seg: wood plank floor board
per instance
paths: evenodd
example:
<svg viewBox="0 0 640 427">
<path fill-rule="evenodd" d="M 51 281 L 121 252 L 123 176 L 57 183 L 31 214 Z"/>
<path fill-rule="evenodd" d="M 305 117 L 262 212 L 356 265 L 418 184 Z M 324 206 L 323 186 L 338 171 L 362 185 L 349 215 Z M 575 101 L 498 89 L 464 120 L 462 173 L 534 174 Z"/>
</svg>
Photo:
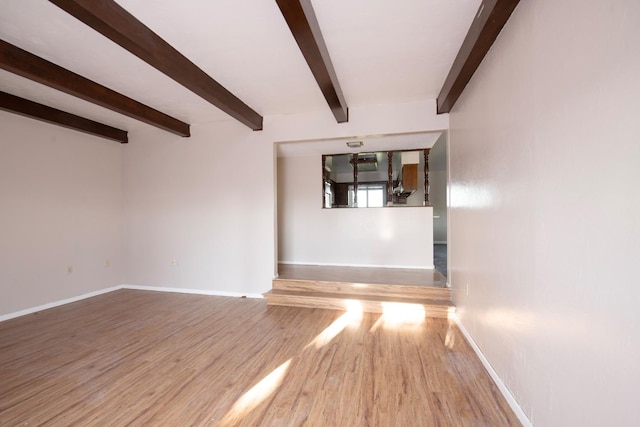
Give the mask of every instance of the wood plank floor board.
<svg viewBox="0 0 640 427">
<path fill-rule="evenodd" d="M 393 297 L 389 297 L 374 295 L 359 295 L 337 294 L 325 292 L 305 292 L 305 296 L 312 298 L 314 297 L 321 298 L 335 298 L 350 299 L 364 301 L 408 303 L 412 302 L 418 304 L 422 303 L 427 304 L 431 304 L 431 303 L 448 305 L 452 304 L 448 301 L 426 298 L 413 298 Z M 271 295 L 292 296 L 301 295 L 295 291 L 272 290 Z"/>
<path fill-rule="evenodd" d="M 456 309 L 450 301 L 436 300 L 418 298 L 383 297 L 375 295 L 358 295 L 336 294 L 317 292 L 304 292 L 273 290 L 263 294 L 269 305 L 289 306 L 298 307 L 332 309 L 344 310 L 351 301 L 357 301 L 363 311 L 370 313 L 384 313 L 386 303 L 395 303 L 405 304 L 412 309 L 416 309 L 419 305 L 429 317 L 436 317 L 447 318 L 450 312 Z"/>
<path fill-rule="evenodd" d="M 421 305 L 428 316 L 446 318 L 455 308 L 451 301 L 451 289 L 446 286 L 446 279 L 438 271 L 421 269 L 364 268 L 354 267 L 279 264 L 279 277 L 272 280 L 272 290 L 263 294 L 269 305 L 330 309 L 343 310 L 355 301 L 359 302 L 364 312 L 382 313 L 389 302 L 415 305 Z"/>
<path fill-rule="evenodd" d="M 307 280 L 314 280 L 326 282 L 344 282 L 370 284 L 419 286 L 438 287 L 446 287 L 446 279 L 441 273 L 434 269 L 385 268 L 371 267 L 330 266 L 310 265 L 284 264 L 280 263 L 278 267 L 278 279 Z"/>
<path fill-rule="evenodd" d="M 447 288 L 410 285 L 374 284 L 367 284 L 348 282 L 337 282 L 313 280 L 289 279 L 274 279 L 272 282 L 272 290 L 276 291 L 291 292 L 303 292 L 307 293 L 322 292 L 336 294 L 376 296 L 392 298 L 419 298 L 437 299 L 451 301 L 451 290 Z"/>
<path fill-rule="evenodd" d="M 0 425 L 93 426 L 338 426 L 515 426 L 519 423 L 456 326 L 445 319 L 426 318 L 416 323 L 400 323 L 376 314 L 274 306 L 268 307 L 263 300 L 125 290 L 120 290 L 0 323 Z"/>
</svg>

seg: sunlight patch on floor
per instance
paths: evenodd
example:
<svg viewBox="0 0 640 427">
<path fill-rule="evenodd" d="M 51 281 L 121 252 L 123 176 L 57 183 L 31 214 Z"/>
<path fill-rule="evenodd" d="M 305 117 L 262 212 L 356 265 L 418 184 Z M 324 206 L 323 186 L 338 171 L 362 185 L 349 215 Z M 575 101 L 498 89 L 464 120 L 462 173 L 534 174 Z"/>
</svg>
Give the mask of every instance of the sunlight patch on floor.
<svg viewBox="0 0 640 427">
<path fill-rule="evenodd" d="M 455 321 L 451 315 L 450 314 L 448 321 L 448 325 L 446 334 L 445 339 L 445 347 L 451 350 L 453 349 L 456 343 L 456 337 L 455 330 L 456 326 Z"/>
<path fill-rule="evenodd" d="M 346 312 L 337 319 L 315 338 L 305 348 L 313 346 L 317 349 L 321 348 L 327 344 L 348 326 L 359 326 L 363 316 L 363 309 L 361 303 L 355 300 L 346 300 L 345 303 Z"/>
<path fill-rule="evenodd" d="M 409 330 L 421 326 L 425 320 L 426 314 L 425 307 L 420 304 L 383 302 L 382 305 L 382 314 L 370 330 L 370 333 L 374 333 L 378 328 L 389 329 L 405 329 Z"/>
<path fill-rule="evenodd" d="M 384 321 L 390 325 L 399 324 L 397 325 L 408 324 L 418 324 L 423 322 L 426 315 L 425 308 L 419 304 L 382 302 L 383 312 L 382 316 Z"/>
<path fill-rule="evenodd" d="M 267 398 L 276 391 L 281 384 L 292 360 L 289 359 L 271 372 L 238 399 L 230 410 L 221 421 L 221 426 L 231 426 L 235 425 L 248 413 L 254 409 Z"/>
</svg>

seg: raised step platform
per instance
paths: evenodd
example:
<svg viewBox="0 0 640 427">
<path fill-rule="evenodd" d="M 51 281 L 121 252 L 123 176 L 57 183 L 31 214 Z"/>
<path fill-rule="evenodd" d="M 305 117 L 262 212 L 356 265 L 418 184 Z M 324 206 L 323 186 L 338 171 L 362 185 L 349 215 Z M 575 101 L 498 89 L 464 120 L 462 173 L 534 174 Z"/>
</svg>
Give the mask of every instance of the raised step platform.
<svg viewBox="0 0 640 427">
<path fill-rule="evenodd" d="M 410 270 L 396 271 L 392 269 L 367 269 L 347 267 L 295 266 L 280 266 L 280 277 L 273 280 L 271 291 L 263 294 L 269 305 L 277 305 L 344 310 L 351 308 L 355 304 L 365 312 L 382 313 L 390 307 L 423 310 L 426 317 L 446 317 L 455 310 L 451 300 L 451 292 L 449 288 L 441 286 L 444 282 L 435 274 L 429 271 Z M 364 278 L 373 283 L 359 283 L 354 281 L 336 280 L 342 271 L 344 277 L 351 280 Z M 433 275 L 433 279 L 428 275 Z"/>
</svg>

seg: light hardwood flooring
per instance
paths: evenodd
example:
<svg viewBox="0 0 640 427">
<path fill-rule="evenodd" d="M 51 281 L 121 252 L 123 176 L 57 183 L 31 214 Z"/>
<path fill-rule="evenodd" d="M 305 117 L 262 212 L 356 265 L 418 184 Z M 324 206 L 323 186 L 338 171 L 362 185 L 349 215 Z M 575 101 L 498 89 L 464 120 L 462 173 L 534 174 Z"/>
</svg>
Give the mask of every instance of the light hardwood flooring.
<svg viewBox="0 0 640 427">
<path fill-rule="evenodd" d="M 351 267 L 283 264 L 278 264 L 278 278 L 283 279 L 314 280 L 332 282 L 342 282 L 399 285 L 423 286 L 432 287 L 446 287 L 446 278 L 438 271 L 434 269 L 377 268 L 371 267 Z"/>
<path fill-rule="evenodd" d="M 0 323 L 0 426 L 36 425 L 57 426 L 386 426 L 505 426 L 520 425 L 457 327 L 445 319 L 414 319 L 410 322 L 374 314 L 288 307 L 267 307 L 265 300 L 121 290 Z"/>
</svg>

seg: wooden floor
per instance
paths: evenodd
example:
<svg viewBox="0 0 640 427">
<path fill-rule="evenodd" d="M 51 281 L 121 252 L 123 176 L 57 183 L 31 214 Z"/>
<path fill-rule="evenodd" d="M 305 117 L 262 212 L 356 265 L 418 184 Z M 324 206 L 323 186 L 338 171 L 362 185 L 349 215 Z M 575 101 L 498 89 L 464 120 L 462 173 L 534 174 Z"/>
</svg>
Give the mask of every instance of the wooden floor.
<svg viewBox="0 0 640 427">
<path fill-rule="evenodd" d="M 272 290 L 263 294 L 269 305 L 274 305 L 344 310 L 355 302 L 366 312 L 381 313 L 393 306 L 397 307 L 401 305 L 408 309 L 424 311 L 428 317 L 447 317 L 455 311 L 451 298 L 451 289 L 446 286 L 446 280 L 437 270 L 346 267 L 279 264 L 279 276 L 272 281 Z"/>
<path fill-rule="evenodd" d="M 371 267 L 351 267 L 285 264 L 278 264 L 278 279 L 315 280 L 329 282 L 344 282 L 378 284 L 403 285 L 435 287 L 446 287 L 446 279 L 441 273 L 434 269 L 377 268 Z"/>
<path fill-rule="evenodd" d="M 125 290 L 118 291 L 0 323 L 0 425 L 93 426 L 454 426 L 509 426 L 520 425 L 455 325 L 444 319 L 401 319 L 374 314 L 288 307 L 267 307 L 264 300 Z"/>
</svg>

